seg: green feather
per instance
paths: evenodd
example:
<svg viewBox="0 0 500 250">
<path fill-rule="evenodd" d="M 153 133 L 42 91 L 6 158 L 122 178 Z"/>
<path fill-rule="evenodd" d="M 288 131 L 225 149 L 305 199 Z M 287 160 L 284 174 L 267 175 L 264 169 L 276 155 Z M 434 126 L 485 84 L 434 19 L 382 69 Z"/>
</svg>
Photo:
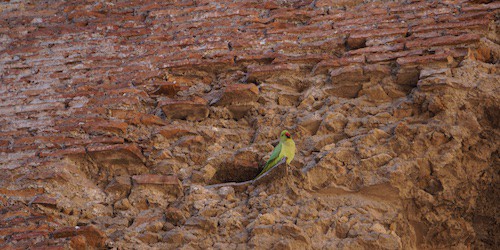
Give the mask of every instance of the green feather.
<svg viewBox="0 0 500 250">
<path fill-rule="evenodd" d="M 281 141 L 274 149 L 271 155 L 269 160 L 266 163 L 260 175 L 266 172 L 273 166 L 277 164 L 281 159 L 279 156 L 281 152 L 283 143 L 282 145 Z"/>
</svg>

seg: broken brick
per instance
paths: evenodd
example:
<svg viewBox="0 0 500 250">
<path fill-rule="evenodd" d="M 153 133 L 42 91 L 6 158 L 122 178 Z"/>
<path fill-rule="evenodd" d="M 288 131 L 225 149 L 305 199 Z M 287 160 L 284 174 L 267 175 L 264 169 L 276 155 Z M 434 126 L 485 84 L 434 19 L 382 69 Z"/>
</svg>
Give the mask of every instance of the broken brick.
<svg viewBox="0 0 500 250">
<path fill-rule="evenodd" d="M 259 90 L 257 86 L 253 84 L 232 84 L 227 86 L 223 92 L 221 98 L 217 101 L 217 105 L 226 105 L 234 103 L 242 103 L 253 102 L 257 100 L 259 94 Z"/>
<path fill-rule="evenodd" d="M 190 100 L 173 100 L 171 99 L 160 102 L 159 104 L 168 119 L 180 119 L 196 121 L 204 120 L 208 117 L 209 111 L 206 99 L 195 97 Z"/>
</svg>

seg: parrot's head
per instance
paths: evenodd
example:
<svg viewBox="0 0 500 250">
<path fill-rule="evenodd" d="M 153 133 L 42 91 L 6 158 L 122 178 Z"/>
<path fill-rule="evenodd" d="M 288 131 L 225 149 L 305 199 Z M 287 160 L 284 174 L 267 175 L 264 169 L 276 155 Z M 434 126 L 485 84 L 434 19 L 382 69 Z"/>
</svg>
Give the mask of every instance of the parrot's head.
<svg viewBox="0 0 500 250">
<path fill-rule="evenodd" d="M 283 130 L 280 135 L 280 141 L 284 141 L 288 139 L 291 139 L 291 135 L 287 130 Z"/>
</svg>

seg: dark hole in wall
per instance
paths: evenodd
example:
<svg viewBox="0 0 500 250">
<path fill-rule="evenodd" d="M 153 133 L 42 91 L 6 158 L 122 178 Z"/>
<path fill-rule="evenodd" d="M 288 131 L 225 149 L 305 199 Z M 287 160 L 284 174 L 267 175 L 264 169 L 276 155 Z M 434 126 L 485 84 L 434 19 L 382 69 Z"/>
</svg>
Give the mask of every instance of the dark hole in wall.
<svg viewBox="0 0 500 250">
<path fill-rule="evenodd" d="M 259 170 L 258 166 L 244 166 L 230 163 L 226 163 L 221 166 L 216 172 L 214 176 L 210 182 L 210 184 L 214 184 L 232 182 L 241 182 L 251 180 L 255 178 L 259 174 Z"/>
</svg>

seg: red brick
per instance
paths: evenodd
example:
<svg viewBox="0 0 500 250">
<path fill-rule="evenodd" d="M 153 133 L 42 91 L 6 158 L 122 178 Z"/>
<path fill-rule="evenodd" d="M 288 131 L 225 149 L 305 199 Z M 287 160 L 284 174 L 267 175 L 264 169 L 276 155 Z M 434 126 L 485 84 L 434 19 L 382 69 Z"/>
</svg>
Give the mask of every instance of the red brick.
<svg viewBox="0 0 500 250">
<path fill-rule="evenodd" d="M 278 73 L 291 72 L 298 72 L 299 70 L 299 66 L 295 64 L 273 64 L 269 65 L 249 65 L 247 68 L 248 76 L 248 80 L 250 81 L 254 81 L 255 79 L 263 77 L 266 78 L 273 75 L 274 74 Z"/>
<path fill-rule="evenodd" d="M 358 29 L 362 29 L 366 28 L 371 30 L 373 29 L 373 25 L 374 23 L 379 24 L 386 23 L 388 22 L 394 25 L 388 28 L 395 28 L 399 22 L 397 17 L 393 15 L 371 15 L 369 16 L 363 17 L 359 17 L 354 19 L 350 19 L 342 21 L 336 22 L 335 21 L 334 26 L 336 29 L 340 29 L 343 27 L 351 27 L 346 30 L 354 31 Z"/>
<path fill-rule="evenodd" d="M 287 55 L 282 55 L 282 54 L 276 57 L 273 61 L 273 63 L 280 64 L 284 64 L 288 63 L 295 64 L 303 64 L 314 65 L 324 60 L 333 60 L 332 55 L 328 53 L 320 53 L 322 54 L 314 53 L 316 54 L 302 55 L 297 56 Z"/>
<path fill-rule="evenodd" d="M 465 44 L 471 43 L 474 42 L 478 42 L 480 38 L 480 35 L 474 34 L 464 34 L 466 35 L 454 36 L 445 36 L 427 39 L 420 39 L 406 42 L 406 47 L 411 49 L 418 48 L 434 46 L 448 45 Z"/>
<path fill-rule="evenodd" d="M 24 217 L 30 216 L 31 212 L 29 208 L 28 210 L 25 206 L 19 205 L 16 206 L 12 206 L 4 208 L 0 211 L 0 221 L 7 221 L 10 219 L 17 218 L 21 217 L 20 218 L 24 220 Z"/>
<path fill-rule="evenodd" d="M 14 227 L 4 228 L 0 228 L 0 236 L 5 236 L 20 233 L 32 231 L 44 231 L 49 229 L 47 225 L 45 224 L 41 224 L 43 225 L 31 225 Z"/>
<path fill-rule="evenodd" d="M 488 11 L 478 11 L 480 12 L 463 13 L 457 17 L 458 20 L 463 21 L 474 19 L 481 20 L 481 19 L 486 20 L 486 19 L 490 20 L 493 19 L 493 13 Z"/>
<path fill-rule="evenodd" d="M 29 203 L 34 204 L 38 204 L 50 207 L 56 207 L 57 205 L 57 200 L 54 198 L 48 196 L 42 195 L 38 195 Z"/>
<path fill-rule="evenodd" d="M 326 24 L 331 25 L 336 21 L 340 20 L 344 20 L 344 17 L 345 15 L 338 13 L 337 14 L 323 15 L 311 18 L 309 21 L 309 23 L 314 24 Z"/>
<path fill-rule="evenodd" d="M 494 2 L 487 4 L 475 5 L 463 7 L 461 10 L 464 12 L 469 12 L 487 10 L 495 10 L 500 8 L 500 2 L 496 1 L 492 1 Z"/>
<path fill-rule="evenodd" d="M 408 32 L 408 28 L 398 28 L 394 29 L 385 29 L 366 31 L 361 32 L 353 33 L 349 36 L 348 41 L 349 46 L 354 47 L 359 47 L 355 45 L 357 45 L 361 43 L 365 40 L 369 38 L 380 37 L 386 36 L 397 35 L 404 36 Z"/>
<path fill-rule="evenodd" d="M 453 23 L 451 22 L 441 23 L 433 25 L 425 25 L 414 27 L 412 27 L 410 31 L 413 32 L 421 32 L 435 30 L 457 29 L 463 29 L 475 27 L 479 27 L 486 28 L 490 22 L 491 21 L 487 19 L 484 19 L 480 20 L 473 20 L 466 22 L 467 21 L 462 21 Z"/>
<path fill-rule="evenodd" d="M 283 21 L 288 22 L 304 22 L 308 20 L 312 17 L 320 15 L 324 13 L 323 10 L 302 10 L 290 9 L 278 8 L 280 9 L 272 10 L 271 13 L 270 17 L 274 19 L 279 22 Z"/>
<path fill-rule="evenodd" d="M 390 52 L 399 51 L 404 49 L 404 44 L 397 44 L 393 45 L 383 45 L 379 46 L 367 47 L 355 50 L 350 50 L 352 51 L 347 52 L 347 55 L 356 55 L 370 53 L 379 53 Z"/>
<path fill-rule="evenodd" d="M 47 230 L 32 230 L 34 231 L 23 232 L 12 235 L 12 239 L 17 241 L 29 239 L 33 239 L 39 237 L 48 237 L 49 233 Z"/>
<path fill-rule="evenodd" d="M 317 74 L 324 73 L 330 68 L 338 67 L 348 65 L 350 64 L 363 63 L 365 62 L 365 58 L 364 54 L 359 56 L 346 57 L 335 59 L 329 60 L 325 60 L 320 62 L 316 65 L 314 67 L 312 71 L 313 73 Z"/>
<path fill-rule="evenodd" d="M 382 53 L 367 55 L 367 62 L 372 63 L 388 61 L 392 60 L 396 60 L 397 58 L 415 55 L 420 55 L 424 53 L 424 51 L 422 50 L 408 50 L 406 51 L 394 52 Z"/>
<path fill-rule="evenodd" d="M 428 8 L 429 7 L 429 3 L 423 2 L 417 2 L 419 3 L 406 4 L 401 6 L 388 8 L 391 13 L 397 13 L 401 12 L 403 13 L 407 12 L 411 12 Z"/>
<path fill-rule="evenodd" d="M 442 15 L 446 15 L 451 13 L 456 14 L 460 11 L 456 8 L 444 7 L 440 8 L 432 8 L 419 11 L 415 12 L 403 13 L 399 14 L 400 18 L 404 20 L 404 19 L 408 20 L 413 19 L 419 19 L 425 17 L 437 17 Z"/>
<path fill-rule="evenodd" d="M 189 67 L 198 68 L 214 67 L 216 65 L 229 65 L 233 64 L 233 58 L 229 57 L 225 58 L 220 58 L 211 60 L 201 59 L 202 55 L 191 54 L 194 56 L 199 57 L 199 59 L 185 59 L 174 61 L 164 63 L 161 67 L 162 68 L 191 68 Z"/>
<path fill-rule="evenodd" d="M 363 2 L 362 0 L 341 1 L 336 0 L 319 0 L 315 2 L 315 6 L 320 7 L 332 7 L 351 6 L 355 6 Z"/>
<path fill-rule="evenodd" d="M 357 64 L 353 65 L 352 65 L 336 68 L 330 71 L 330 76 L 333 82 L 346 81 L 365 81 L 369 79 L 367 77 L 363 75 L 363 70 L 361 65 L 355 65 Z"/>
<path fill-rule="evenodd" d="M 185 126 L 181 128 L 174 126 L 166 126 L 168 127 L 164 127 L 160 130 L 157 132 L 160 134 L 167 139 L 168 139 L 185 135 L 190 134 L 196 134 L 196 132 L 194 129 L 190 128 L 186 128 Z"/>
<path fill-rule="evenodd" d="M 159 117 L 155 115 L 147 114 L 142 114 L 140 117 L 140 123 L 144 125 L 166 125 L 166 122 Z"/>
<path fill-rule="evenodd" d="M 259 90 L 257 86 L 253 84 L 231 84 L 225 88 L 220 99 L 217 101 L 217 105 L 226 105 L 234 103 L 240 103 L 253 102 L 257 100 L 259 96 Z"/>
<path fill-rule="evenodd" d="M 62 109 L 64 108 L 64 104 L 63 103 L 55 102 L 50 102 L 46 103 L 39 103 L 35 104 L 18 106 L 4 107 L 0 107 L 0 115 L 16 114 L 26 112 L 31 112 L 35 111 L 39 112 L 41 111 Z"/>
<path fill-rule="evenodd" d="M 86 152 L 84 147 L 78 146 L 79 147 L 74 147 L 56 150 L 44 150 L 39 153 L 39 156 L 42 157 L 61 157 L 66 156 L 83 154 Z"/>
<path fill-rule="evenodd" d="M 90 105 L 94 105 L 98 107 L 106 106 L 113 107 L 138 107 L 141 105 L 141 101 L 139 97 L 134 97 L 123 96 L 121 97 L 113 97 L 101 98 L 91 99 L 88 104 Z"/>
<path fill-rule="evenodd" d="M 32 197 L 36 195 L 42 194 L 44 193 L 44 189 L 42 188 L 30 188 L 14 190 L 10 190 L 5 188 L 0 188 L 0 194 L 2 194 L 13 197 L 17 196 L 20 197 Z"/>
<path fill-rule="evenodd" d="M 449 57 L 451 57 L 451 53 L 442 53 L 440 54 L 436 54 L 420 56 L 416 56 L 402 57 L 397 59 L 397 63 L 400 65 L 422 64 L 425 64 L 433 62 L 444 62 L 448 61 Z"/>
<path fill-rule="evenodd" d="M 249 61 L 255 62 L 264 61 L 272 61 L 279 54 L 272 52 L 268 51 L 252 50 L 253 51 L 247 50 L 237 54 L 236 57 L 236 62 L 238 63 L 251 62 Z"/>
<path fill-rule="evenodd" d="M 93 153 L 102 153 L 105 155 L 109 155 L 113 153 L 122 153 L 129 156 L 134 158 L 140 161 L 144 161 L 144 157 L 139 147 L 135 144 L 117 144 L 113 145 L 92 145 L 87 147 L 87 152 L 92 154 Z"/>
</svg>

